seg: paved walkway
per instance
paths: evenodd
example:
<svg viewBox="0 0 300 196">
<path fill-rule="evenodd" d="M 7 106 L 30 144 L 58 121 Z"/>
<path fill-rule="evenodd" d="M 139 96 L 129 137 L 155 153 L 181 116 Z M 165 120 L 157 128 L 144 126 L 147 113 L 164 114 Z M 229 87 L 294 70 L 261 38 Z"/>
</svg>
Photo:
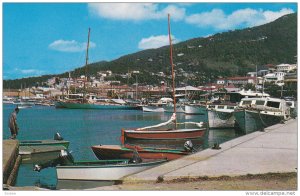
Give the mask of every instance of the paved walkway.
<svg viewBox="0 0 300 196">
<path fill-rule="evenodd" d="M 124 179 L 124 183 L 145 182 L 152 182 L 157 181 L 158 178 L 168 181 L 184 178 L 212 177 L 229 176 L 237 176 L 251 174 L 279 173 L 284 172 L 297 172 L 297 120 L 290 120 L 283 124 L 278 124 L 265 129 L 265 132 L 255 132 L 235 139 L 222 144 L 220 150 L 207 149 L 203 151 L 175 160 L 154 168 L 130 176 Z"/>
</svg>

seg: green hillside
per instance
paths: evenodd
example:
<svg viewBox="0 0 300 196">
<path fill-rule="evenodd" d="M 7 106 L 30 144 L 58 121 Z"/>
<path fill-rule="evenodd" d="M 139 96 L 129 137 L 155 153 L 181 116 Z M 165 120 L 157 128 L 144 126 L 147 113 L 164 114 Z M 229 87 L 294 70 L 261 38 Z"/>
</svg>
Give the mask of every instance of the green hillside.
<svg viewBox="0 0 300 196">
<path fill-rule="evenodd" d="M 220 76 L 242 76 L 251 71 L 255 71 L 255 66 L 258 65 L 288 63 L 292 64 L 296 62 L 297 48 L 297 13 L 281 17 L 275 21 L 267 24 L 251 28 L 220 33 L 204 38 L 196 38 L 179 43 L 174 45 L 174 62 L 176 66 L 176 70 L 182 70 L 186 73 L 194 73 L 193 77 L 186 78 L 179 75 L 176 80 L 177 82 L 181 81 L 193 85 L 200 85 L 213 80 Z M 110 70 L 114 73 L 126 73 L 133 70 L 138 70 L 142 73 L 139 76 L 139 83 L 152 84 L 157 84 L 164 78 L 154 77 L 150 73 L 164 72 L 169 76 L 171 67 L 169 60 L 169 47 L 166 46 L 161 48 L 146 50 L 124 56 L 109 62 L 101 62 L 89 64 L 87 70 L 89 76 L 94 75 L 97 71 L 104 70 Z M 20 88 L 22 82 L 28 85 L 33 85 L 38 81 L 40 82 L 52 76 L 47 76 L 37 77 L 15 80 L 10 80 L 4 81 L 4 88 Z M 78 76 L 84 74 L 85 68 L 79 68 L 72 71 L 72 76 Z M 128 82 L 128 81 L 117 76 L 114 79 Z M 134 84 L 135 80 L 133 77 L 129 82 Z M 66 73 L 60 75 L 60 77 L 67 77 Z"/>
</svg>

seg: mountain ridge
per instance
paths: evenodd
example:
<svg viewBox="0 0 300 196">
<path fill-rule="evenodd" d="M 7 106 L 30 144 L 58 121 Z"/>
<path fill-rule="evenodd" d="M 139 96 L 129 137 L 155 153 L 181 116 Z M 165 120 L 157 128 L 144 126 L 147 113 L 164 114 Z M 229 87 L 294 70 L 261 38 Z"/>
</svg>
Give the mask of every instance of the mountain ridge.
<svg viewBox="0 0 300 196">
<path fill-rule="evenodd" d="M 229 31 L 212 35 L 208 37 L 193 38 L 173 45 L 173 60 L 177 70 L 181 70 L 192 75 L 193 77 L 188 78 L 180 77 L 179 73 L 177 80 L 188 80 L 187 84 L 196 85 L 200 85 L 214 80 L 219 77 L 242 76 L 251 71 L 255 71 L 255 65 L 259 66 L 267 64 L 296 63 L 297 47 L 297 13 L 293 13 L 282 17 L 270 23 L 250 28 Z M 88 76 L 94 75 L 99 71 L 110 70 L 114 73 L 119 74 L 126 73 L 129 71 L 137 70 L 141 72 L 139 79 L 139 83 L 150 84 L 158 84 L 163 78 L 157 77 L 153 78 L 152 73 L 163 72 L 167 75 L 170 75 L 171 66 L 169 60 L 169 46 L 164 46 L 156 49 L 149 49 L 125 55 L 111 61 L 104 61 L 92 63 L 87 66 Z M 11 80 L 4 80 L 3 88 L 20 88 L 21 84 L 25 82 L 29 86 L 33 86 L 37 82 L 42 82 L 51 77 L 68 77 L 68 72 L 60 74 Z M 72 78 L 85 74 L 85 67 L 81 67 L 72 71 Z M 114 79 L 123 82 L 135 83 L 135 79 L 123 79 L 115 75 Z"/>
</svg>

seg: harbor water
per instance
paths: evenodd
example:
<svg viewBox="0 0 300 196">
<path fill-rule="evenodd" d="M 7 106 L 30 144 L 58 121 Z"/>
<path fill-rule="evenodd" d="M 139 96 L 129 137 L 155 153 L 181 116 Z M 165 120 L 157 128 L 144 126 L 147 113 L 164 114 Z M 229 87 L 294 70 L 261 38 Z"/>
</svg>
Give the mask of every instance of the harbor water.
<svg viewBox="0 0 300 196">
<path fill-rule="evenodd" d="M 172 113 L 145 113 L 140 110 L 95 110 L 73 109 L 56 109 L 55 107 L 41 106 L 34 106 L 30 108 L 21 109 L 17 117 L 17 121 L 20 129 L 17 140 L 32 140 L 53 139 L 55 133 L 59 132 L 64 139 L 70 141 L 69 149 L 72 153 L 75 160 L 97 160 L 91 149 L 91 146 L 102 144 L 120 144 L 121 128 L 134 128 L 152 125 L 164 122 L 170 119 Z M 90 188 L 112 184 L 109 182 L 91 182 L 85 183 L 73 181 L 57 181 L 55 168 L 48 168 L 38 172 L 33 171 L 34 162 L 28 164 L 21 164 L 15 186 L 37 186 L 52 189 L 79 189 Z M 207 136 L 202 139 L 193 141 L 194 146 L 197 150 L 201 150 L 211 147 L 216 143 L 221 143 L 240 136 L 240 134 L 233 129 L 211 129 L 207 131 Z M 128 142 L 137 145 L 157 147 L 183 148 L 184 141 L 157 141 L 153 142 L 139 141 L 130 141 Z M 10 114 L 14 109 L 16 105 L 8 104 L 3 104 L 3 139 L 7 139 L 11 136 L 8 127 L 8 119 Z M 186 121 L 207 122 L 207 115 L 187 115 L 178 113 L 178 121 Z"/>
</svg>

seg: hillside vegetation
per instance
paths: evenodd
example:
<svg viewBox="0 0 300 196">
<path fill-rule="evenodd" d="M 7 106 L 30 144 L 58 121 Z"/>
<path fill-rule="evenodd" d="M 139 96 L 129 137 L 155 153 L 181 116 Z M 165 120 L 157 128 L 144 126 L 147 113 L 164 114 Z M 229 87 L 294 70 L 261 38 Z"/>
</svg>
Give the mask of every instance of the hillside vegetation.
<svg viewBox="0 0 300 196">
<path fill-rule="evenodd" d="M 297 13 L 284 16 L 271 23 L 251 28 L 220 33 L 204 38 L 196 38 L 179 43 L 174 45 L 174 63 L 176 66 L 176 70 L 182 69 L 187 73 L 193 73 L 194 77 L 187 78 L 181 77 L 177 77 L 176 81 L 183 81 L 187 84 L 196 85 L 200 85 L 212 81 L 218 77 L 237 76 L 243 76 L 250 71 L 255 71 L 256 65 L 288 63 L 292 64 L 296 62 L 297 48 Z M 138 79 L 139 83 L 150 84 L 158 84 L 164 78 L 154 77 L 150 73 L 164 72 L 169 76 L 171 68 L 169 60 L 169 47 L 165 46 L 157 49 L 151 49 L 142 51 L 124 56 L 109 62 L 105 61 L 89 64 L 87 68 L 88 76 L 95 75 L 97 71 L 106 70 L 110 70 L 114 73 L 127 73 L 129 71 L 137 70 L 141 72 Z M 4 89 L 9 88 L 20 88 L 21 84 L 25 83 L 29 86 L 34 86 L 37 82 L 41 83 L 49 78 L 54 76 L 67 77 L 67 72 L 59 75 L 48 75 L 37 77 L 26 78 L 15 80 L 4 80 Z M 72 76 L 74 77 L 85 74 L 85 69 L 82 67 L 72 71 Z M 129 80 L 117 77 L 113 78 L 125 82 Z M 134 83 L 136 78 L 131 78 L 128 83 Z"/>
</svg>

